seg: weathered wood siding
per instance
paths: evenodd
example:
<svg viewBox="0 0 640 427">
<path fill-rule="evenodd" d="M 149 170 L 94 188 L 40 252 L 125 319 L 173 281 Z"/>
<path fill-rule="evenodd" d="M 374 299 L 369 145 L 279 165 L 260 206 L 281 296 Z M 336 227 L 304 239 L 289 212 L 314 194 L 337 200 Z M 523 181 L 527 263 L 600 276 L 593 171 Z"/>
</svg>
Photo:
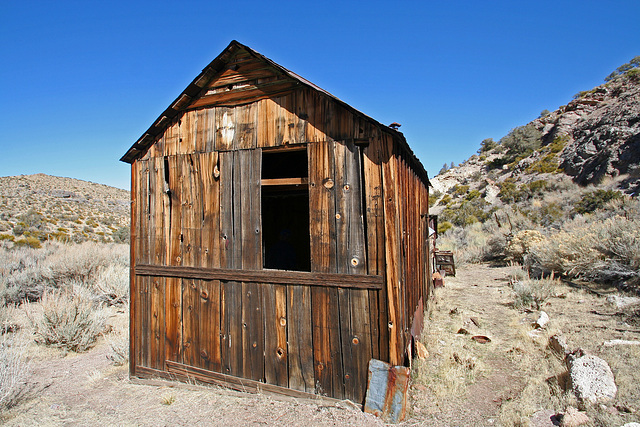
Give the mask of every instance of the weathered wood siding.
<svg viewBox="0 0 640 427">
<path fill-rule="evenodd" d="M 367 364 L 373 358 L 403 364 L 413 314 L 421 298 L 426 302 L 428 290 L 428 258 L 426 242 L 427 179 L 416 172 L 410 155 L 395 135 L 367 117 L 352 113 L 327 95 L 287 80 L 242 52 L 230 61 L 241 67 L 218 74 L 206 87 L 202 96 L 185 107 L 167 126 L 146 153 L 132 164 L 132 375 L 167 372 L 181 376 L 188 372 L 198 378 L 226 375 L 363 403 L 367 380 Z M 311 272 L 275 272 L 262 275 L 261 166 L 263 148 L 305 144 L 308 157 L 309 221 Z M 258 86 L 243 85 L 249 79 Z"/>
</svg>

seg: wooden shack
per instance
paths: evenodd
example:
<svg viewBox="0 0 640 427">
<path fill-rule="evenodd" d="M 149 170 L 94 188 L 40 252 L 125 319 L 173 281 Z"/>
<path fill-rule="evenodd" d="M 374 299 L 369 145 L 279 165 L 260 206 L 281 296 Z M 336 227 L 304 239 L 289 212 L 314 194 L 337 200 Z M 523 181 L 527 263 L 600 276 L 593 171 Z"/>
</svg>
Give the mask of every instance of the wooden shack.
<svg viewBox="0 0 640 427">
<path fill-rule="evenodd" d="M 202 71 L 120 159 L 131 164 L 131 305 L 130 376 L 135 377 L 165 377 L 221 384 L 244 390 L 265 390 L 297 396 L 321 395 L 363 403 L 367 382 L 367 366 L 372 357 L 398 365 L 407 363 L 413 334 L 421 328 L 422 304 L 426 302 L 431 288 L 428 246 L 428 176 L 401 133 L 372 119 L 313 84 L 235 40 Z"/>
</svg>

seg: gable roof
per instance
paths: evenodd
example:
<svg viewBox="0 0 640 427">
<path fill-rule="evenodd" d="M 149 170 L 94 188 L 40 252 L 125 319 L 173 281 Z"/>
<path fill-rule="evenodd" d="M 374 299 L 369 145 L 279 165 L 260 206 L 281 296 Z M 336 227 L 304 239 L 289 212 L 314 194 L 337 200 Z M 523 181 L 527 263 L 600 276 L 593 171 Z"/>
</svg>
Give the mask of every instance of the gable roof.
<svg viewBox="0 0 640 427">
<path fill-rule="evenodd" d="M 249 55 L 265 63 L 277 73 L 283 75 L 288 78 L 290 85 L 284 89 L 290 90 L 292 86 L 303 85 L 329 97 L 353 113 L 379 126 L 385 131 L 398 137 L 415 162 L 416 169 L 428 180 L 427 173 L 422 164 L 409 147 L 402 133 L 379 122 L 354 108 L 325 90 L 250 48 L 234 40 L 213 60 L 202 71 L 129 149 L 120 160 L 127 163 L 133 163 L 137 158 L 141 157 L 154 142 L 157 136 L 161 134 L 174 117 L 186 109 L 197 107 L 200 99 L 206 98 L 208 84 L 217 76 L 226 69 L 231 58 L 237 53 L 242 50 L 246 51 Z M 282 86 L 277 86 L 272 84 L 270 88 L 255 88 L 264 97 L 276 94 L 278 90 L 282 90 Z M 246 90 L 246 99 L 256 99 L 256 91 Z M 205 101 L 201 101 L 202 105 L 214 105 Z M 236 97 L 235 102 L 242 101 Z"/>
</svg>

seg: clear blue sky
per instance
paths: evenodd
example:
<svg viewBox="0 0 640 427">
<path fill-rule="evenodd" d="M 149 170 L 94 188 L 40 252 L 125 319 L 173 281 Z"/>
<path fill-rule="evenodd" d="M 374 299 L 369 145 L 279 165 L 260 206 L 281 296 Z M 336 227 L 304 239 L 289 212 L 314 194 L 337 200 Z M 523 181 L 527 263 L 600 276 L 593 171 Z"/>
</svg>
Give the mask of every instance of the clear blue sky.
<svg viewBox="0 0 640 427">
<path fill-rule="evenodd" d="M 462 162 L 476 151 L 482 138 L 499 139 L 511 129 L 537 117 L 542 109 L 552 110 L 570 101 L 575 93 L 599 85 L 610 72 L 640 53 L 640 0 L 586 1 L 461 1 L 369 2 L 169 1 L 22 1 L 3 1 L 0 16 L 0 176 L 39 173 L 72 177 L 129 189 L 130 168 L 118 160 L 191 80 L 234 39 L 252 48 L 311 81 L 382 123 L 399 122 L 408 142 L 433 177 L 445 162 Z"/>
</svg>

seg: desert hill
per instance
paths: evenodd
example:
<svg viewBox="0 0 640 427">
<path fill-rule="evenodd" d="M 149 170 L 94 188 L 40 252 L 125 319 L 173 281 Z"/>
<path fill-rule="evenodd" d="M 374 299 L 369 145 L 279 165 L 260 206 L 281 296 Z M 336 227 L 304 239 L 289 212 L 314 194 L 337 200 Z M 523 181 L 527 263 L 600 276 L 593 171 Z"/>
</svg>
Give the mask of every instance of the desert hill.
<svg viewBox="0 0 640 427">
<path fill-rule="evenodd" d="M 460 207 L 460 201 L 470 201 L 478 197 L 491 206 L 522 201 L 529 201 L 533 195 L 555 190 L 568 191 L 571 187 L 574 193 L 584 193 L 583 189 L 588 186 L 615 191 L 636 197 L 640 189 L 640 78 L 639 67 L 611 78 L 608 82 L 591 90 L 580 92 L 572 101 L 553 112 L 544 111 L 539 118 L 523 126 L 517 127 L 498 141 L 485 139 L 477 153 L 458 166 L 443 170 L 432 179 L 435 213 L 443 213 L 448 208 Z M 510 193 L 523 193 L 520 197 L 510 197 Z"/>
<path fill-rule="evenodd" d="M 433 187 L 430 200 L 431 213 L 438 215 L 439 248 L 455 251 L 456 258 L 462 262 L 494 261 L 523 263 L 532 274 L 559 274 L 565 277 L 614 284 L 624 289 L 640 293 L 640 202 L 637 197 L 640 187 L 640 56 L 608 77 L 605 84 L 576 95 L 572 101 L 553 112 L 544 111 L 538 119 L 512 130 L 497 142 L 489 138 L 482 141 L 479 151 L 457 167 L 445 168 L 431 180 Z"/>
<path fill-rule="evenodd" d="M 82 180 L 38 174 L 0 177 L 0 239 L 37 246 L 37 242 L 51 239 L 80 242 L 85 241 L 111 241 L 120 242 L 128 240 L 128 235 L 130 208 L 130 198 L 129 191 Z"/>
</svg>

